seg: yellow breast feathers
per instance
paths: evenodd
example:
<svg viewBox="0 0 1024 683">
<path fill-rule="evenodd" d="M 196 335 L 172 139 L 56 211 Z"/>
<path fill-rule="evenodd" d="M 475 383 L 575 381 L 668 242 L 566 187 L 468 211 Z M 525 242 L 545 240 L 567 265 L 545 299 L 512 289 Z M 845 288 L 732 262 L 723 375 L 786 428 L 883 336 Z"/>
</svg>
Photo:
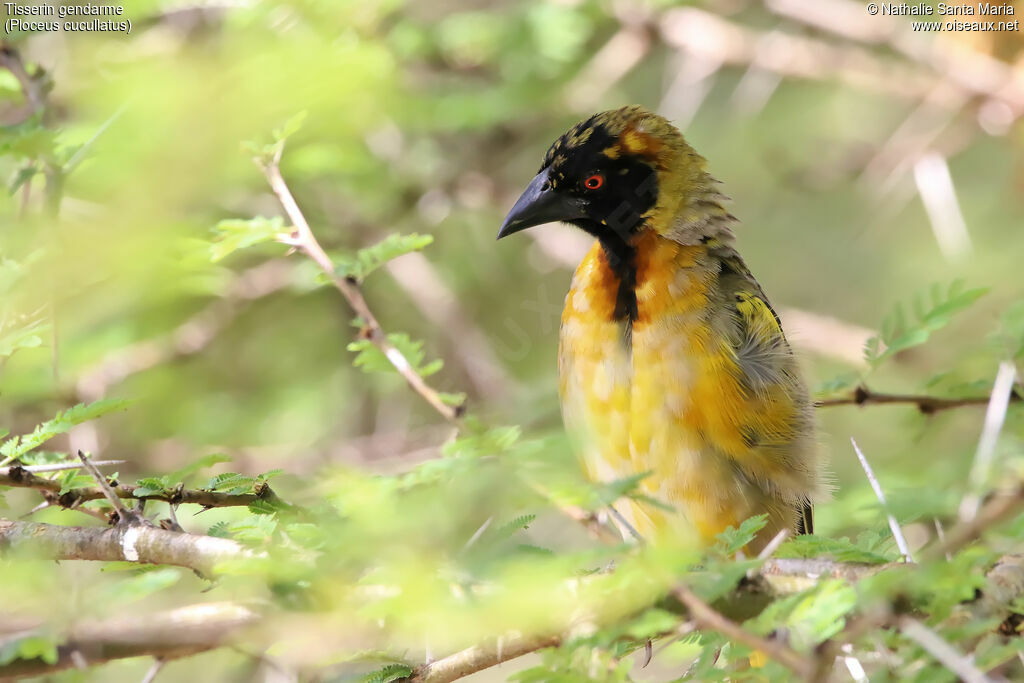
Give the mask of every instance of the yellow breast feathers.
<svg viewBox="0 0 1024 683">
<path fill-rule="evenodd" d="M 766 540 L 781 528 L 809 527 L 803 510 L 817 489 L 809 403 L 777 320 L 755 281 L 732 249 L 719 243 L 683 245 L 647 230 L 633 238 L 635 316 L 616 317 L 623 280 L 598 242 L 577 269 L 563 314 L 559 360 L 561 393 L 567 424 L 579 444 L 588 475 L 601 482 L 650 471 L 639 487 L 643 493 L 668 507 L 636 502 L 620 503 L 618 511 L 644 538 L 669 533 L 703 541 L 755 514 L 769 514 L 769 529 L 761 535 Z"/>
</svg>

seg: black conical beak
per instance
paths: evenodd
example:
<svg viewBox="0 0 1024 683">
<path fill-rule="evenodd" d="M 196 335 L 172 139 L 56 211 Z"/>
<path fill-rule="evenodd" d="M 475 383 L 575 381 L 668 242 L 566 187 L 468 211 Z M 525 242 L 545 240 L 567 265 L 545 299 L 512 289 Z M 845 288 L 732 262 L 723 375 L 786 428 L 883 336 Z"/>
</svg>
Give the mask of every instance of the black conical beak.
<svg viewBox="0 0 1024 683">
<path fill-rule="evenodd" d="M 548 181 L 548 169 L 544 169 L 532 180 L 506 217 L 497 235 L 499 239 L 527 228 L 545 223 L 561 221 L 572 221 L 586 217 L 586 201 L 581 198 L 561 194 L 550 188 Z"/>
</svg>

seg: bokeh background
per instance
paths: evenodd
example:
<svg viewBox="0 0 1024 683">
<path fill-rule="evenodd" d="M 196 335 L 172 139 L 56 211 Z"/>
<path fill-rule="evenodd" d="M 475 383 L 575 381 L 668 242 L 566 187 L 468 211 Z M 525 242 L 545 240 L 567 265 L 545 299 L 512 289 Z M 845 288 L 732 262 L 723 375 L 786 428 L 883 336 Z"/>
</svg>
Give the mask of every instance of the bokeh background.
<svg viewBox="0 0 1024 683">
<path fill-rule="evenodd" d="M 304 479 L 327 463 L 391 473 L 436 456 L 451 430 L 396 376 L 365 374 L 352 366 L 350 310 L 301 257 L 268 243 L 210 264 L 208 239 L 218 220 L 282 213 L 242 142 L 261 138 L 301 110 L 308 112 L 303 127 L 288 142 L 281 168 L 320 240 L 331 253 L 350 253 L 397 232 L 433 235 L 431 246 L 390 263 L 366 281 L 365 294 L 385 330 L 406 332 L 445 367 L 430 379 L 439 390 L 466 393 L 469 411 L 489 423 L 518 425 L 531 436 L 560 434 L 555 363 L 558 319 L 572 269 L 590 240 L 567 226 L 544 226 L 495 244 L 496 228 L 556 135 L 595 111 L 637 102 L 674 120 L 734 200 L 739 249 L 780 313 L 812 386 L 844 395 L 861 379 L 876 391 L 984 396 L 1000 362 L 1019 350 L 1024 197 L 1024 57 L 1021 31 L 982 33 L 913 31 L 910 17 L 872 16 L 855 0 L 724 0 L 684 3 L 613 0 L 406 2 L 399 0 L 180 3 L 126 2 L 132 32 L 8 34 L 3 42 L 48 73 L 40 103 L 27 102 L 15 73 L 0 71 L 0 177 L 13 184 L 27 166 L 40 171 L 0 199 L 0 256 L 20 261 L 44 249 L 3 305 L 6 314 L 56 322 L 37 347 L 19 350 L 1 367 L 0 418 L 16 434 L 76 401 L 130 397 L 130 410 L 75 429 L 60 446 L 124 460 L 122 478 L 171 471 L 203 453 L 227 452 L 244 473 L 281 467 L 280 492 L 301 497 Z M 821 443 L 835 471 L 836 499 L 816 511 L 820 533 L 852 533 L 880 517 L 848 440 L 856 437 L 894 501 L 928 498 L 940 510 L 957 502 L 980 435 L 984 406 L 925 416 L 910 405 L 819 409 Z M 897 302 L 959 278 L 991 291 L 924 346 L 905 351 L 869 373 L 861 348 Z M 1019 452 L 1024 423 L 1013 411 L 999 452 Z M 46 181 L 52 159 L 75 160 L 60 188 Z M 18 128 L 37 104 L 46 129 L 28 134 Z M 75 513 L 49 510 L 36 517 L 69 523 Z M 926 519 L 907 528 L 920 539 L 932 531 Z"/>
</svg>

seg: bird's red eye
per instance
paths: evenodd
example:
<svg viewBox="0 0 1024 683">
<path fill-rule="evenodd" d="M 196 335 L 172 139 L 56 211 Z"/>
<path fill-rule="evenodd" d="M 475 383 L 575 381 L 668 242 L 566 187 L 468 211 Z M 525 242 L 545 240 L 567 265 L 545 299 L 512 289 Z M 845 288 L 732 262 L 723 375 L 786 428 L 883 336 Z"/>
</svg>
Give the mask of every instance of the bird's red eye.
<svg viewBox="0 0 1024 683">
<path fill-rule="evenodd" d="M 596 190 L 603 186 L 604 182 L 604 176 L 599 174 L 595 174 L 588 177 L 584 180 L 584 188 L 591 190 Z"/>
</svg>

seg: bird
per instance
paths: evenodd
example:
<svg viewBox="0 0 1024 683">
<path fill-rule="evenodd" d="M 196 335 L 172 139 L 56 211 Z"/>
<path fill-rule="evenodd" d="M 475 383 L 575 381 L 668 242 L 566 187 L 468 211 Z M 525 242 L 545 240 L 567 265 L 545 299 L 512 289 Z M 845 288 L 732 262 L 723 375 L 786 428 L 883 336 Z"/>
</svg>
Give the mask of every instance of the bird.
<svg viewBox="0 0 1024 683">
<path fill-rule="evenodd" d="M 611 513 L 623 533 L 645 541 L 711 545 L 720 533 L 756 515 L 766 515 L 764 526 L 747 548 L 757 552 L 784 529 L 791 534 L 813 533 L 813 504 L 828 497 L 829 485 L 816 441 L 812 402 L 777 313 L 736 249 L 733 228 L 738 222 L 725 206 L 729 200 L 701 157 L 669 120 L 636 104 L 595 114 L 572 127 L 549 147 L 540 169 L 502 222 L 497 239 L 546 223 L 567 222 L 596 239 L 573 275 L 561 318 L 558 357 L 559 391 L 564 421 L 589 480 L 605 483 L 637 477 L 637 494 L 614 502 Z"/>
</svg>

